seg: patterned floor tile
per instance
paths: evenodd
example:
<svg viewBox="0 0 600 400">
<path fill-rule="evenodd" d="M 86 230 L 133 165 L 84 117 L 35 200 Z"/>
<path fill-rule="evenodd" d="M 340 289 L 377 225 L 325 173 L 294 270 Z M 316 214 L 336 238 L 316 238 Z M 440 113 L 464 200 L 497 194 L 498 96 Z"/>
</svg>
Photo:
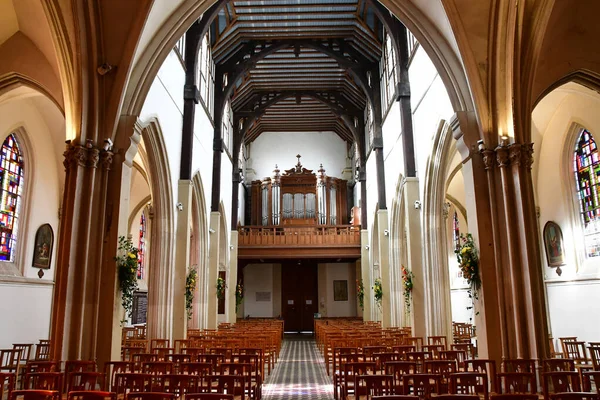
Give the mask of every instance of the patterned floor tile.
<svg viewBox="0 0 600 400">
<path fill-rule="evenodd" d="M 263 385 L 263 395 L 266 400 L 333 400 L 333 387 L 331 379 L 327 376 L 323 359 L 312 336 L 300 335 L 286 336 L 283 343 L 279 361 L 274 369 Z"/>
</svg>

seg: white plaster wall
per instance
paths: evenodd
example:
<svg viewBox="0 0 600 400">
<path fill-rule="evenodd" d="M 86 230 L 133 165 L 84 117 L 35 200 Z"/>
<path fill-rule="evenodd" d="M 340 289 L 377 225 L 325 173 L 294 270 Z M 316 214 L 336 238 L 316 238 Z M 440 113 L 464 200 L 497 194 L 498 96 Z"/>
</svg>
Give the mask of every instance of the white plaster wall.
<svg viewBox="0 0 600 400">
<path fill-rule="evenodd" d="M 0 348 L 6 348 L 17 342 L 34 342 L 48 337 L 53 288 L 53 283 L 56 266 L 56 244 L 59 223 L 58 215 L 62 194 L 61 186 L 62 162 L 62 154 L 56 152 L 56 141 L 64 141 L 64 124 L 61 135 L 60 127 L 48 126 L 49 120 L 44 117 L 39 108 L 44 102 L 36 101 L 32 98 L 19 98 L 0 105 L 0 135 L 2 140 L 16 128 L 21 127 L 25 129 L 28 141 L 31 146 L 26 162 L 25 177 L 26 192 L 30 195 L 24 202 L 21 217 L 27 216 L 27 225 L 19 225 L 19 235 L 17 240 L 21 243 L 19 250 L 24 252 L 23 265 L 16 265 L 19 270 L 28 281 L 16 283 L 7 281 L 0 275 L 0 314 L 8 329 L 0 329 Z M 44 277 L 40 279 L 37 275 L 39 269 L 32 267 L 35 233 L 39 226 L 48 222 L 54 230 L 55 240 L 52 252 L 51 268 L 44 271 Z M 52 113 L 46 109 L 43 113 Z"/>
<path fill-rule="evenodd" d="M 197 105 L 196 110 L 194 124 L 194 137 L 192 167 L 193 175 L 198 172 L 201 178 L 204 192 L 205 208 L 207 214 L 205 220 L 210 222 L 212 175 L 213 152 L 212 147 L 214 133 L 214 129 L 211 121 L 209 117 L 206 113 L 204 107 Z"/>
<path fill-rule="evenodd" d="M 579 340 L 595 342 L 600 338 L 600 323 L 598 323 L 597 316 L 600 315 L 600 284 L 596 281 L 577 281 L 569 282 L 551 283 L 547 284 L 548 301 L 551 325 L 551 334 L 555 338 L 576 336 Z"/>
<path fill-rule="evenodd" d="M 356 268 L 354 263 L 327 263 L 318 265 L 319 271 L 319 280 L 318 284 L 319 288 L 319 297 L 320 311 L 323 317 L 352 317 L 356 316 Z M 348 301 L 334 301 L 333 280 L 346 280 L 348 284 Z M 326 307 L 321 307 L 322 302 Z"/>
<path fill-rule="evenodd" d="M 469 323 L 473 323 L 472 319 L 474 315 L 473 309 L 468 309 L 468 307 L 472 307 L 472 303 L 468 296 L 467 289 L 451 289 L 451 301 L 452 317 L 452 321 L 457 322 Z"/>
<path fill-rule="evenodd" d="M 274 302 L 275 298 L 274 293 L 273 268 L 273 264 L 249 264 L 244 269 L 244 315 L 252 317 L 274 317 Z M 267 302 L 256 302 L 256 292 L 271 292 L 271 301 Z"/>
<path fill-rule="evenodd" d="M 296 155 L 300 153 L 302 166 L 317 173 L 321 162 L 328 176 L 341 177 L 343 170 L 346 166 L 347 145 L 337 134 L 331 132 L 264 132 L 250 146 L 248 168 L 252 168 L 255 172 L 255 176 L 247 178 L 253 180 L 271 176 L 276 163 L 281 171 L 293 168 L 297 163 Z"/>
<path fill-rule="evenodd" d="M 152 84 L 140 114 L 140 120 L 146 121 L 153 117 L 157 117 L 162 130 L 163 138 L 168 156 L 173 196 L 175 203 L 179 201 L 177 196 L 180 171 L 180 164 L 183 106 L 183 89 L 185 81 L 185 73 L 177 55 L 172 50 L 165 60 Z"/>
<path fill-rule="evenodd" d="M 548 268 L 545 252 L 541 242 L 544 279 L 546 283 L 552 337 L 575 336 L 583 340 L 597 340 L 600 335 L 600 325 L 589 316 L 598 315 L 600 300 L 600 257 L 586 258 L 582 244 L 583 240 L 579 228 L 578 212 L 574 189 L 574 175 L 564 171 L 572 171 L 572 153 L 576 143 L 567 143 L 567 134 L 574 121 L 587 128 L 595 137 L 596 141 L 600 140 L 600 95 L 573 83 L 557 88 L 539 103 L 533 113 L 533 137 L 537 139 L 534 145 L 534 166 L 538 164 L 534 172 L 534 183 L 537 203 L 540 209 L 539 228 L 541 233 L 546 222 L 554 221 L 561 227 L 564 239 L 565 265 L 561 266 L 562 275 L 558 277 L 555 268 Z M 564 150 L 569 153 L 568 159 L 563 158 Z"/>
<path fill-rule="evenodd" d="M 50 322 L 53 287 L 52 284 L 41 285 L 0 282 L 0 311 L 3 321 L 0 331 L 0 348 L 12 348 L 12 343 L 37 343 L 39 339 L 48 339 Z"/>
</svg>

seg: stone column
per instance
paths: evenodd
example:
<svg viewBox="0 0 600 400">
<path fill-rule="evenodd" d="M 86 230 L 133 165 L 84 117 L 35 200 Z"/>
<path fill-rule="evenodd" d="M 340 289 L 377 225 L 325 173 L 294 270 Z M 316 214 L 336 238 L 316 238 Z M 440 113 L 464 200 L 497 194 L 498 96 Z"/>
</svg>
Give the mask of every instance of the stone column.
<svg viewBox="0 0 600 400">
<path fill-rule="evenodd" d="M 172 295 L 173 313 L 173 327 L 172 336 L 174 340 L 187 338 L 187 315 L 185 307 L 185 293 L 186 279 L 189 268 L 190 256 L 190 224 L 192 216 L 192 194 L 193 188 L 191 180 L 180 180 L 178 186 L 177 223 L 176 234 L 175 267 L 173 271 L 173 291 Z"/>
<path fill-rule="evenodd" d="M 463 112 L 457 115 L 452 124 L 455 136 L 458 140 L 458 147 L 463 159 L 469 227 L 478 245 L 482 286 L 476 306 L 476 323 L 480 357 L 495 359 L 498 363 L 503 358 L 546 358 L 548 354 L 548 338 L 542 277 L 540 270 L 541 261 L 538 232 L 535 222 L 535 209 L 531 179 L 532 144 L 509 144 L 510 138 L 503 138 L 497 147 L 491 148 L 482 142 L 477 142 L 479 135 L 472 117 Z"/>
<path fill-rule="evenodd" d="M 407 235 L 406 239 L 407 245 L 407 253 L 408 265 L 406 266 L 414 275 L 413 279 L 414 285 L 412 292 L 412 304 L 410 318 L 414 336 L 426 337 L 426 316 L 425 283 L 425 273 L 422 261 L 421 210 L 419 188 L 419 180 L 415 177 L 405 177 L 404 193 L 404 199 L 407 228 Z"/>
<path fill-rule="evenodd" d="M 219 268 L 219 246 L 220 228 L 221 224 L 220 221 L 221 217 L 218 211 L 214 211 L 210 213 L 209 238 L 209 252 L 207 294 L 207 304 L 205 312 L 207 313 L 207 329 L 217 329 L 218 324 L 217 313 L 217 292 L 216 287 Z"/>
<path fill-rule="evenodd" d="M 377 211 L 377 220 L 378 232 L 372 232 L 380 237 L 378 239 L 379 265 L 382 284 L 383 297 L 382 298 L 382 327 L 385 328 L 392 326 L 391 319 L 392 321 L 392 286 L 391 282 L 392 276 L 390 269 L 389 254 L 390 240 L 388 222 L 388 211 L 381 209 Z"/>
<path fill-rule="evenodd" d="M 227 310 L 227 323 L 236 323 L 237 318 L 236 307 L 236 293 L 237 287 L 238 265 L 238 230 L 231 230 L 230 255 L 229 272 L 227 276 L 228 294 L 228 301 L 226 302 Z"/>
<path fill-rule="evenodd" d="M 364 300 L 363 321 L 373 321 L 372 308 L 372 298 L 370 262 L 370 255 L 368 231 L 367 229 L 361 229 L 361 277 L 364 289 Z"/>
<path fill-rule="evenodd" d="M 67 142 L 64 164 L 66 172 L 60 229 L 57 244 L 57 268 L 50 335 L 52 341 L 51 358 L 60 360 L 97 359 L 99 363 L 118 358 L 120 353 L 120 333 L 119 322 L 122 317 L 122 310 L 118 293 L 115 259 L 118 235 L 126 236 L 131 170 L 131 164 L 124 165 L 124 150 L 114 155 L 109 146 L 98 147 L 89 139 L 83 144 Z"/>
</svg>

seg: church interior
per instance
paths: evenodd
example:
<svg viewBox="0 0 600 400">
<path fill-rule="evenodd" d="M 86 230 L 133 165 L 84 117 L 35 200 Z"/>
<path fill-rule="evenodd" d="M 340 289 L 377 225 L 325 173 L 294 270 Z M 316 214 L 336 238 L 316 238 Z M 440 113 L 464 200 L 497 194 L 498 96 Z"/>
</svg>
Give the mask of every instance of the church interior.
<svg viewBox="0 0 600 400">
<path fill-rule="evenodd" d="M 238 399 L 293 400 L 428 399 L 439 396 L 455 400 L 600 399 L 600 158 L 595 140 L 600 140 L 599 1 L 327 0 L 0 0 L 0 321 L 0 400 L 110 400 Z"/>
</svg>

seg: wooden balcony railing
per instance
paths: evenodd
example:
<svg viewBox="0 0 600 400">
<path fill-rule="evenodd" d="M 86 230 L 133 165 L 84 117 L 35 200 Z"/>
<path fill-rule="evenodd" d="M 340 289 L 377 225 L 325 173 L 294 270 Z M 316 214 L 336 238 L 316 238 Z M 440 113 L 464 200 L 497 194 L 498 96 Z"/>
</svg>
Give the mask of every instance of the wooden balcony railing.
<svg viewBox="0 0 600 400">
<path fill-rule="evenodd" d="M 353 225 L 298 225 L 288 226 L 285 225 L 281 226 L 244 226 L 238 228 L 239 236 L 238 243 L 240 247 L 256 246 L 282 246 L 286 247 L 303 246 L 301 247 L 312 246 L 318 247 L 325 246 L 334 246 L 338 247 L 355 246 L 360 246 L 360 227 Z"/>
</svg>

